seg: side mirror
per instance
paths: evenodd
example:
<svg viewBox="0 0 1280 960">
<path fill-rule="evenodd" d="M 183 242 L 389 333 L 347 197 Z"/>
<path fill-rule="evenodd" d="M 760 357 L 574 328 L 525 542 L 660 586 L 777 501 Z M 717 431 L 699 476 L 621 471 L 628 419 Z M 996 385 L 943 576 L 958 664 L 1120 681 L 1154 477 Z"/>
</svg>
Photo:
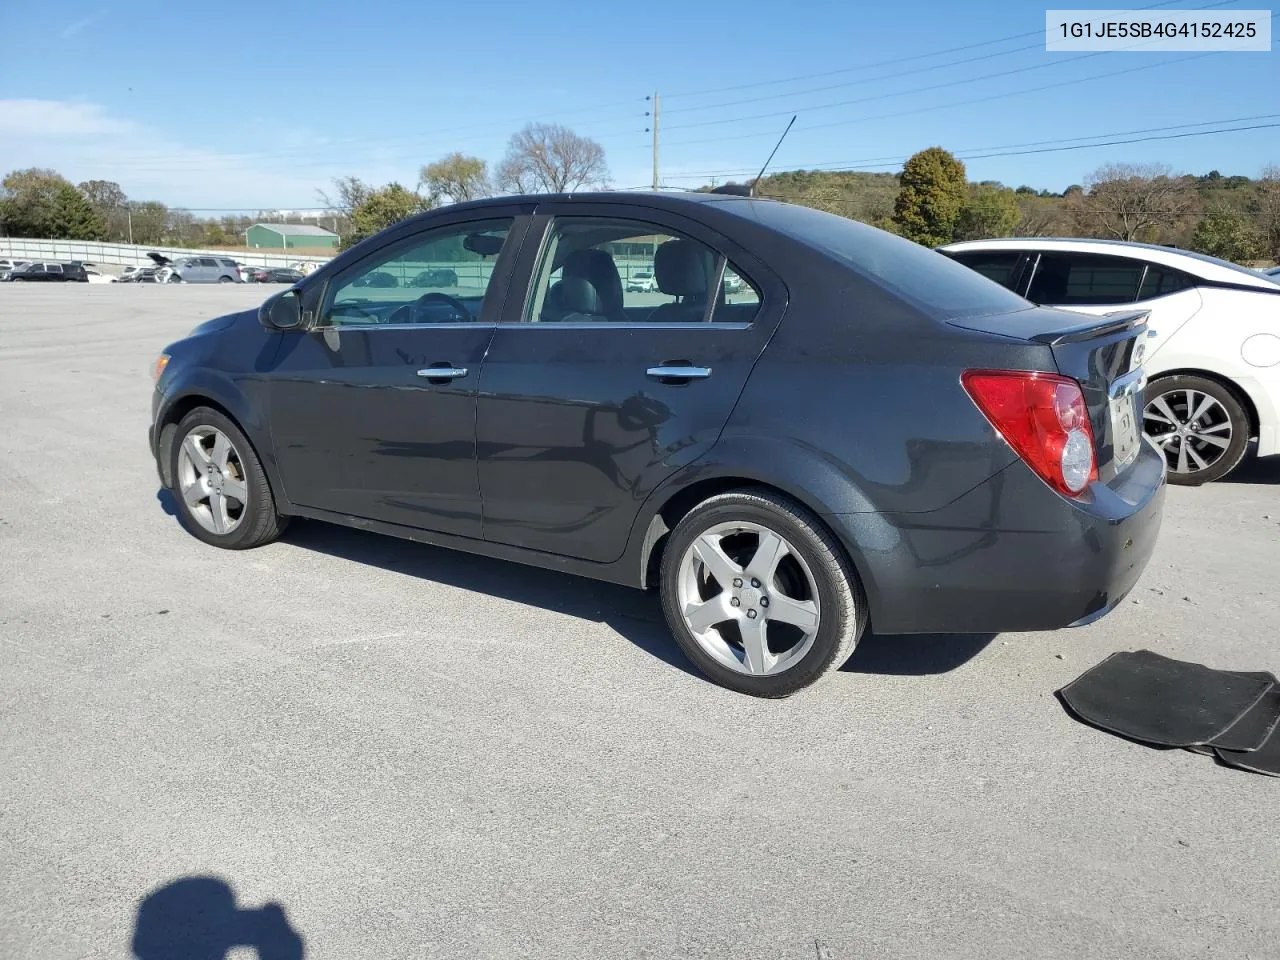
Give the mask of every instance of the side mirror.
<svg viewBox="0 0 1280 960">
<path fill-rule="evenodd" d="M 301 329 L 303 325 L 299 295 L 295 291 L 289 290 L 268 299 L 260 308 L 259 319 L 263 326 L 269 330 L 286 331 Z"/>
</svg>

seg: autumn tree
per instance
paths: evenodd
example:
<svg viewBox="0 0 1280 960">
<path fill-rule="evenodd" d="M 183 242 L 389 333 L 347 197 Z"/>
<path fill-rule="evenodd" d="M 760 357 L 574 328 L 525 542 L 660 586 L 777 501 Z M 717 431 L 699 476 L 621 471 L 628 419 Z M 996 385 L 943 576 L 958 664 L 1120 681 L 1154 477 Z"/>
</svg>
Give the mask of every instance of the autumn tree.
<svg viewBox="0 0 1280 960">
<path fill-rule="evenodd" d="M 394 182 L 377 189 L 370 189 L 359 204 L 350 213 L 352 228 L 351 232 L 344 240 L 344 246 L 350 246 L 420 212 L 430 209 L 432 205 L 431 200 Z"/>
<path fill-rule="evenodd" d="M 1262 176 L 1258 183 L 1258 212 L 1257 225 L 1265 246 L 1264 255 L 1280 262 L 1280 165 L 1270 165 L 1262 170 Z"/>
<path fill-rule="evenodd" d="M 949 152 L 939 147 L 932 147 L 917 153 L 908 159 L 899 178 L 900 189 L 894 205 L 893 222 L 900 235 L 926 246 L 934 247 L 951 241 L 954 237 L 957 221 L 968 197 L 965 166 Z"/>
<path fill-rule="evenodd" d="M 147 245 L 161 244 L 164 240 L 168 224 L 168 209 L 165 204 L 153 201 L 129 203 L 128 207 L 132 225 L 132 230 L 135 243 Z"/>
<path fill-rule="evenodd" d="M 531 123 L 510 138 L 506 155 L 497 168 L 496 181 L 499 189 L 515 193 L 556 193 L 571 192 L 584 187 L 601 187 L 607 185 L 609 176 L 603 148 L 595 141 L 577 134 L 562 125 Z"/>
<path fill-rule="evenodd" d="M 954 238 L 958 240 L 974 240 L 1008 236 L 1012 234 L 1020 219 L 1021 213 L 1015 191 L 997 184 L 984 183 L 970 185 L 968 199 L 957 217 Z"/>
<path fill-rule="evenodd" d="M 107 239 L 114 241 L 128 240 L 127 196 L 117 182 L 102 180 L 89 180 L 79 184 L 78 188 L 94 209 L 102 218 L 106 226 Z"/>
<path fill-rule="evenodd" d="M 422 167 L 420 173 L 420 185 L 425 186 L 428 194 L 436 205 L 443 202 L 456 203 L 487 197 L 491 190 L 486 163 L 482 159 L 455 152 L 435 162 Z"/>
<path fill-rule="evenodd" d="M 64 177 L 50 169 L 31 168 L 9 172 L 0 183 L 0 226 L 7 235 L 37 238 L 51 237 L 55 204 L 62 188 L 72 186 Z"/>
<path fill-rule="evenodd" d="M 1081 235 L 1128 241 L 1143 239 L 1155 239 L 1160 229 L 1173 227 L 1193 213 L 1196 203 L 1195 193 L 1181 179 L 1173 177 L 1168 166 L 1156 164 L 1109 164 L 1091 173 L 1083 191 L 1068 194 L 1068 205 L 1077 230 Z"/>
<path fill-rule="evenodd" d="M 1265 255 L 1266 241 L 1244 213 L 1227 208 L 1220 208 L 1207 214 L 1197 225 L 1191 239 L 1191 249 L 1230 261 L 1241 263 L 1258 259 Z"/>
</svg>

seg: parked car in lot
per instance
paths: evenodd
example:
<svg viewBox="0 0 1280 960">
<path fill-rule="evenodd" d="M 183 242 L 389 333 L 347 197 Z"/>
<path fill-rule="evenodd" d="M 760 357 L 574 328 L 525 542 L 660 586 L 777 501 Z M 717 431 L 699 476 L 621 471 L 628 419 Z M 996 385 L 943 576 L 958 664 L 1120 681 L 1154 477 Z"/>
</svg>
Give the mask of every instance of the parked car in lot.
<svg viewBox="0 0 1280 960">
<path fill-rule="evenodd" d="M 646 271 L 637 271 L 630 276 L 626 283 L 626 292 L 656 292 L 658 288 L 652 272 Z"/>
<path fill-rule="evenodd" d="M 282 283 L 293 284 L 303 279 L 304 275 L 301 271 L 290 268 L 254 268 L 251 275 L 254 282 L 263 283 Z"/>
<path fill-rule="evenodd" d="M 421 271 L 409 281 L 408 286 L 413 287 L 454 287 L 458 285 L 458 275 L 452 268 L 436 268 Z"/>
<path fill-rule="evenodd" d="M 783 697 L 846 661 L 869 622 L 880 634 L 1044 630 L 1091 622 L 1117 606 L 1144 570 L 1161 521 L 1165 460 L 1139 436 L 1144 310 L 1098 318 L 1040 308 L 935 252 L 846 218 L 787 204 L 723 195 L 611 194 L 500 198 L 455 205 L 401 222 L 340 256 L 260 308 L 206 322 L 159 357 L 150 438 L 160 476 L 188 530 L 208 544 L 238 550 L 272 541 L 290 517 L 308 517 L 644 588 L 656 587 L 676 642 L 710 679 L 746 694 Z M 370 296 L 368 278 L 441 257 L 460 245 L 486 266 L 453 293 L 409 289 Z M 614 251 L 636 242 L 655 243 L 654 280 L 667 302 L 627 300 Z M 758 295 L 729 303 L 716 294 L 728 268 Z"/>
<path fill-rule="evenodd" d="M 164 283 L 184 282 L 189 283 L 233 283 L 241 280 L 238 263 L 231 258 L 213 257 L 189 257 L 172 260 L 159 253 L 152 252 L 147 255 L 157 264 L 156 281 Z"/>
<path fill-rule="evenodd" d="M 74 262 L 30 262 L 14 268 L 6 274 L 8 282 L 87 282 L 88 278 L 82 265 Z"/>
<path fill-rule="evenodd" d="M 128 283 L 156 283 L 156 272 L 161 268 L 154 266 L 148 267 L 136 266 L 130 266 L 125 268 L 119 277 L 117 282 Z"/>
<path fill-rule="evenodd" d="M 399 281 L 395 275 L 382 271 L 374 271 L 361 277 L 355 282 L 355 286 L 377 288 L 395 288 L 400 286 Z"/>
<path fill-rule="evenodd" d="M 22 260 L 0 259 L 0 275 L 6 274 L 11 272 L 17 267 L 25 265 L 28 261 Z"/>
<path fill-rule="evenodd" d="M 1037 303 L 1095 315 L 1136 308 L 1150 311 L 1150 331 L 1143 360 L 1148 376 L 1143 417 L 1145 434 L 1165 452 L 1172 483 L 1195 485 L 1219 479 L 1235 468 L 1246 454 L 1250 438 L 1256 437 L 1258 455 L 1280 454 L 1280 286 L 1250 270 L 1222 260 L 1164 246 L 1083 239 L 1002 239 L 957 243 L 940 248 L 945 254 Z"/>
</svg>

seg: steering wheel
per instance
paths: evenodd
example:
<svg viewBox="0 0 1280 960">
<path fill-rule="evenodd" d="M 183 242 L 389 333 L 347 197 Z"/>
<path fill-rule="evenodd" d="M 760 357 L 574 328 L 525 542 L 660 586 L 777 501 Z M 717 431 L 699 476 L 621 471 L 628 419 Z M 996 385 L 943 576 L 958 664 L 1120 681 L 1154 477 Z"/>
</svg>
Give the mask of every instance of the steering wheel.
<svg viewBox="0 0 1280 960">
<path fill-rule="evenodd" d="M 388 322 L 393 324 L 402 323 L 417 323 L 417 311 L 429 302 L 442 302 L 451 307 L 455 314 L 455 322 L 465 322 L 470 321 L 471 315 L 464 303 L 454 297 L 435 291 L 423 295 L 411 304 L 402 305 L 390 315 Z"/>
</svg>

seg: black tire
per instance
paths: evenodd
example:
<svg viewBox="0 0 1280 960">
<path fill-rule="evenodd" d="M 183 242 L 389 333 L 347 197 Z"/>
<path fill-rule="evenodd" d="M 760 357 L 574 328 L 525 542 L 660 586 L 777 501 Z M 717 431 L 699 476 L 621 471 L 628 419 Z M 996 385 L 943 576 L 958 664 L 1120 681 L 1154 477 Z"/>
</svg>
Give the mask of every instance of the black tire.
<svg viewBox="0 0 1280 960">
<path fill-rule="evenodd" d="M 1168 467 L 1168 481 L 1175 485 L 1196 486 L 1221 479 L 1237 467 L 1246 455 L 1251 431 L 1250 421 L 1243 403 L 1235 391 L 1215 380 L 1191 375 L 1180 375 L 1154 379 L 1147 385 L 1144 397 L 1144 432 L 1165 454 Z M 1217 403 L 1196 424 L 1208 429 L 1200 435 L 1171 436 L 1186 424 L 1189 392 L 1197 407 L 1203 402 L 1196 394 L 1212 398 Z M 1170 424 L 1164 410 L 1154 406 L 1161 399 L 1179 422 Z M 1216 445 L 1224 437 L 1228 440 L 1225 449 Z M 1198 467 L 1197 457 L 1207 466 Z"/>
<path fill-rule="evenodd" d="M 867 611 L 861 584 L 835 538 L 810 511 L 788 499 L 764 490 L 738 489 L 709 498 L 683 517 L 670 535 L 662 556 L 660 588 L 663 611 L 676 641 L 689 659 L 712 681 L 726 688 L 754 696 L 774 698 L 786 697 L 810 685 L 848 660 L 867 625 Z M 755 676 L 735 671 L 716 660 L 699 643 L 680 611 L 679 580 L 682 560 L 696 539 L 715 525 L 740 520 L 763 526 L 784 538 L 803 559 L 812 573 L 821 612 L 818 628 L 811 647 L 794 665 L 776 674 Z"/>
<path fill-rule="evenodd" d="M 234 283 L 235 281 L 229 276 L 224 275 L 219 277 L 219 283 Z"/>
<path fill-rule="evenodd" d="M 287 525 L 288 519 L 278 513 L 272 492 L 259 458 L 249 441 L 235 423 L 219 411 L 210 408 L 198 407 L 189 412 L 176 427 L 169 451 L 169 474 L 172 492 L 182 524 L 192 535 L 208 544 L 225 549 L 249 549 L 266 544 L 276 539 Z M 212 428 L 226 435 L 235 451 L 247 493 L 239 521 L 228 533 L 220 534 L 206 528 L 186 502 L 181 489 L 179 458 L 184 439 L 194 430 L 201 427 Z"/>
</svg>

